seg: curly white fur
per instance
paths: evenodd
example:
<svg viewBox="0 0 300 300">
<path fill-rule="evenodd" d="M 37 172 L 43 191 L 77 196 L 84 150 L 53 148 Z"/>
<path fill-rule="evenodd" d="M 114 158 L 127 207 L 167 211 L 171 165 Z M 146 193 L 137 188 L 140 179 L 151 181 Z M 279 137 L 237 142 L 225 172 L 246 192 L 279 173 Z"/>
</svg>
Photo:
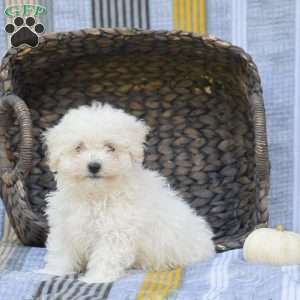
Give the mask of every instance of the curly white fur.
<svg viewBox="0 0 300 300">
<path fill-rule="evenodd" d="M 44 272 L 57 275 L 62 275 L 74 272 L 85 272 L 82 280 L 88 282 L 110 282 L 120 277 L 130 268 L 136 267 L 146 270 L 160 270 L 212 258 L 215 252 L 212 240 L 213 235 L 211 229 L 204 219 L 196 214 L 168 185 L 165 179 L 156 172 L 144 169 L 142 165 L 144 151 L 143 146 L 148 129 L 144 123 L 127 114 L 108 105 L 94 104 L 70 110 L 62 119 L 59 124 L 48 130 L 45 135 L 48 151 L 49 165 L 56 174 L 57 190 L 49 194 L 47 212 L 50 228 L 47 244 L 48 251 L 47 260 Z M 99 174 L 91 174 L 87 166 L 92 162 L 97 162 L 102 165 Z"/>
</svg>

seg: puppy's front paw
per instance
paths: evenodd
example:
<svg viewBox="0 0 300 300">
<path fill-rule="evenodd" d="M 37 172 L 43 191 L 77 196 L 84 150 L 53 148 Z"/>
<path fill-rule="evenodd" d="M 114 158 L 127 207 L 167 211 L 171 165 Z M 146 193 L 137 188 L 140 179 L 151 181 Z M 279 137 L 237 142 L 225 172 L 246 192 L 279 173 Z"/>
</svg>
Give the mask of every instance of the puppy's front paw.
<svg viewBox="0 0 300 300">
<path fill-rule="evenodd" d="M 102 274 L 98 273 L 100 274 L 87 274 L 80 278 L 81 281 L 91 284 L 92 283 L 109 283 L 114 281 L 118 279 L 120 276 L 116 274 Z"/>
</svg>

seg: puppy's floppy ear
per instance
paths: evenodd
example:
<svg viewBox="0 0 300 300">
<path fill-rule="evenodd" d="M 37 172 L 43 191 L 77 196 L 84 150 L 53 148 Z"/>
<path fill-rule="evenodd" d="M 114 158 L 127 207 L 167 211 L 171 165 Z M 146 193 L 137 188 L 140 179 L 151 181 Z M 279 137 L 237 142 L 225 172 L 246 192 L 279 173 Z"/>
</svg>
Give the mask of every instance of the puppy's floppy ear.
<svg viewBox="0 0 300 300">
<path fill-rule="evenodd" d="M 132 142 L 129 147 L 129 151 L 133 161 L 140 163 L 142 163 L 144 158 L 144 146 L 146 139 L 146 137 L 150 130 L 150 126 L 149 128 L 144 121 L 139 121 L 135 124 L 139 125 L 134 128 L 133 133 Z"/>
<path fill-rule="evenodd" d="M 60 151 L 59 151 L 61 144 L 59 140 L 57 129 L 55 126 L 53 127 L 48 129 L 43 133 L 43 137 L 42 138 L 47 147 L 46 154 L 47 161 L 50 168 L 52 172 L 56 172 L 57 170 L 60 155 Z"/>
</svg>

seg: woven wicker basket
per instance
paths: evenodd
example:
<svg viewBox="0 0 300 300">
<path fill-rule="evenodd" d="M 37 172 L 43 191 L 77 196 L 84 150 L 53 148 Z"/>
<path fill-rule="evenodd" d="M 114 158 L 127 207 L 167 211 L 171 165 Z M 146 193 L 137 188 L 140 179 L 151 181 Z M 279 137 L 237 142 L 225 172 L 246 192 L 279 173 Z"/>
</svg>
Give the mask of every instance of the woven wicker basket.
<svg viewBox="0 0 300 300">
<path fill-rule="evenodd" d="M 11 222 L 20 240 L 27 245 L 44 245 L 47 233 L 47 223 L 43 214 L 46 193 L 55 188 L 55 182 L 45 160 L 41 134 L 46 128 L 58 122 L 61 116 L 69 109 L 96 100 L 109 103 L 145 120 L 153 129 L 148 139 L 145 161 L 146 167 L 160 171 L 199 214 L 206 216 L 215 231 L 215 240 L 218 251 L 241 247 L 246 236 L 255 226 L 267 222 L 268 216 L 266 198 L 269 186 L 269 165 L 262 93 L 259 76 L 255 65 L 249 56 L 241 49 L 217 38 L 184 32 L 160 32 L 118 29 L 92 29 L 73 32 L 43 35 L 38 48 L 10 49 L 3 60 L 1 70 L 0 131 L 0 193 L 3 199 Z"/>
</svg>

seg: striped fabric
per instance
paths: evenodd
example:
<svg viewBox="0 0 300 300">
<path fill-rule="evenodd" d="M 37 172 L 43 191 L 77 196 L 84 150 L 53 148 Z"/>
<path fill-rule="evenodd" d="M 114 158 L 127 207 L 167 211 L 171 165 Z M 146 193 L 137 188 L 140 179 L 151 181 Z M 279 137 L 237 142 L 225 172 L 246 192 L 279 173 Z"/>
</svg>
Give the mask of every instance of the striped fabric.
<svg viewBox="0 0 300 300">
<path fill-rule="evenodd" d="M 246 50 L 247 50 L 247 0 L 232 0 L 232 24 L 231 28 L 232 32 L 231 33 L 232 37 L 231 39 L 232 43 L 241 47 Z"/>
<path fill-rule="evenodd" d="M 7 216 L 5 210 L 4 205 L 0 197 L 0 243 L 3 240 L 5 224 L 5 217 Z"/>
<path fill-rule="evenodd" d="M 0 198 L 0 243 L 1 241 L 8 242 L 19 243 L 18 239 L 9 221 L 7 214 L 6 214 L 3 202 L 2 202 Z M 1 259 L 1 254 L 0 256 L 0 261 Z"/>
<path fill-rule="evenodd" d="M 146 29 L 150 28 L 149 3 L 150 0 L 93 0 L 93 13 L 94 23 L 95 27 L 128 27 L 133 28 L 133 27 Z"/>
<path fill-rule="evenodd" d="M 150 28 L 154 30 L 172 30 L 173 28 L 172 11 L 173 7 L 173 0 L 163 0 L 165 1 L 157 0 L 150 0 Z"/>
<path fill-rule="evenodd" d="M 14 250 L 14 246 L 11 244 L 4 244 L 0 246 L 0 272 L 5 270 L 8 266 L 8 262 L 12 260 L 10 259 L 13 258 Z"/>
<path fill-rule="evenodd" d="M 205 0 L 173 0 L 173 26 L 175 29 L 179 29 L 183 30 L 203 33 L 206 32 L 206 23 L 205 4 Z"/>
<path fill-rule="evenodd" d="M 52 5 L 53 10 L 52 14 L 53 18 L 53 30 L 58 32 L 62 31 L 79 30 L 83 28 L 89 28 L 93 26 L 92 9 L 92 0 L 48 0 Z"/>
<path fill-rule="evenodd" d="M 71 275 L 60 277 L 55 277 L 52 279 L 47 281 L 43 281 L 40 285 L 35 296 L 36 299 L 61 299 L 65 300 L 94 299 L 107 299 L 113 285 L 112 283 L 106 284 L 86 284 L 79 280 L 79 276 L 77 275 Z M 162 272 L 147 273 L 138 291 L 135 300 L 153 299 L 160 300 L 166 299 L 171 292 L 175 291 L 179 288 L 182 276 L 183 269 L 179 268 L 174 270 Z"/>
<path fill-rule="evenodd" d="M 54 277 L 52 280 L 44 281 L 41 283 L 33 299 L 42 299 L 53 300 L 57 299 L 68 300 L 73 300 L 94 299 L 101 300 L 107 299 L 111 288 L 113 284 L 86 284 L 78 279 L 78 275 L 69 275 L 61 277 Z"/>
<path fill-rule="evenodd" d="M 294 229 L 300 232 L 300 183 L 299 185 L 300 179 L 300 1 L 296 1 L 295 26 L 295 70 L 294 83 L 295 87 L 294 100 L 295 105 L 294 110 L 294 164 L 294 180 L 293 184 L 294 188 L 293 193 L 294 202 L 293 211 L 293 225 Z"/>
<path fill-rule="evenodd" d="M 35 272 L 35 270 L 42 268 L 44 264 L 45 249 L 18 246 L 1 242 L 0 247 L 0 300 L 101 300 L 105 299 L 112 300 L 220 300 L 299 300 L 300 290 L 300 266 L 293 266 L 275 267 L 264 265 L 249 264 L 244 261 L 240 250 L 231 251 L 217 255 L 215 259 L 201 263 L 196 263 L 185 268 L 166 272 L 146 274 L 140 271 L 132 271 L 126 276 L 110 284 L 88 284 L 81 282 L 78 275 L 70 275 L 62 277 L 49 276 Z"/>
<path fill-rule="evenodd" d="M 3 230 L 3 234 L 2 239 L 7 242 L 13 242 L 18 243 L 18 239 L 11 225 L 10 224 L 7 214 L 5 213 L 4 217 Z"/>
<path fill-rule="evenodd" d="M 179 288 L 182 276 L 182 268 L 178 268 L 171 271 L 147 273 L 145 277 L 144 281 L 137 295 L 136 300 L 151 299 L 162 300 L 166 298 L 171 292 Z"/>
<path fill-rule="evenodd" d="M 94 25 L 97 27 L 132 27 L 148 29 L 149 28 L 156 28 L 159 16 L 163 16 L 162 18 L 169 18 L 165 14 L 168 10 L 168 6 L 169 0 L 164 2 L 153 0 L 93 0 L 93 11 Z M 172 3 L 173 28 L 197 32 L 206 32 L 205 0 L 173 0 Z"/>
</svg>

